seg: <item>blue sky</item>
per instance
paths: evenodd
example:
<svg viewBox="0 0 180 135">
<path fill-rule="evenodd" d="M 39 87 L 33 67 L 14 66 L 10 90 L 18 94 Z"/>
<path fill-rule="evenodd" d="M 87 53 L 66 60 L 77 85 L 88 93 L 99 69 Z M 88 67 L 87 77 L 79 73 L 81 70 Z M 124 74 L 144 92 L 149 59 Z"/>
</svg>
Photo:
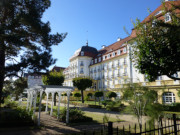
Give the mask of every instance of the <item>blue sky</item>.
<svg viewBox="0 0 180 135">
<path fill-rule="evenodd" d="M 159 0 L 52 0 L 50 8 L 44 13 L 42 21 L 50 21 L 50 25 L 53 33 L 57 32 L 62 33 L 67 32 L 68 34 L 64 41 L 57 46 L 53 46 L 52 51 L 53 57 L 58 59 L 55 65 L 58 66 L 67 67 L 69 64 L 69 59 L 77 49 L 86 44 L 86 40 L 88 39 L 89 45 L 100 50 L 102 45 L 109 45 L 117 41 L 117 37 L 124 38 L 128 36 L 122 27 L 125 27 L 130 34 L 133 27 L 131 20 L 138 18 L 142 20 L 149 15 L 148 10 L 149 9 L 152 11 L 156 9 L 162 2 Z M 53 67 L 51 65 L 50 69 Z"/>
</svg>

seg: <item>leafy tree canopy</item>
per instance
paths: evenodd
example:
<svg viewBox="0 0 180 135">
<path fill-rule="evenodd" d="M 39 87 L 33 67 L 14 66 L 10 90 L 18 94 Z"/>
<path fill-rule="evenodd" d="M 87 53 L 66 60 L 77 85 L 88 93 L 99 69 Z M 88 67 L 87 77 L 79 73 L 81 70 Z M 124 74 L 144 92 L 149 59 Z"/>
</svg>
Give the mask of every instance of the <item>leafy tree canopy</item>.
<svg viewBox="0 0 180 135">
<path fill-rule="evenodd" d="M 178 12 L 177 14 L 177 9 L 180 10 L 180 7 L 176 5 L 171 5 L 170 8 L 167 5 L 171 3 L 164 3 L 162 16 L 165 16 L 170 15 L 171 21 L 169 22 L 165 22 L 164 20 L 156 18 L 156 16 L 151 17 L 150 21 L 149 22 L 141 23 L 138 19 L 135 24 L 135 28 L 137 36 L 135 39 L 135 43 L 133 46 L 133 56 L 132 58 L 135 63 L 136 68 L 143 74 L 146 74 L 147 78 L 149 81 L 153 81 L 157 79 L 157 77 L 162 75 L 166 75 L 170 78 L 176 80 L 180 80 L 177 76 L 173 75 L 176 74 L 178 70 L 179 72 L 180 70 L 180 15 Z"/>
<path fill-rule="evenodd" d="M 80 77 L 76 77 L 78 78 L 73 78 L 73 85 L 78 88 L 78 90 L 82 91 L 81 92 L 81 95 L 82 103 L 84 103 L 84 99 L 83 92 L 86 88 L 88 88 L 92 86 L 92 80 L 90 78 Z"/>
<path fill-rule="evenodd" d="M 51 4 L 50 0 L 1 0 L 0 3 L 0 44 L 1 42 L 0 49 L 0 99 L 3 86 L 4 78 L 12 76 L 19 76 L 20 70 L 21 73 L 25 72 L 38 72 L 42 70 L 47 71 L 49 66 L 55 63 L 56 60 L 52 58 L 51 51 L 51 45 L 57 45 L 66 37 L 66 33 L 62 34 L 56 33 L 58 34 L 51 34 L 50 22 L 42 22 L 41 19 L 45 11 L 49 8 Z"/>
<path fill-rule="evenodd" d="M 58 72 L 54 71 L 56 72 L 50 72 L 49 74 L 45 75 L 42 76 L 43 83 L 46 85 L 58 85 L 62 86 L 62 85 L 64 81 L 64 76 L 62 72 Z"/>
<path fill-rule="evenodd" d="M 106 97 L 110 98 L 115 97 L 113 98 L 117 97 L 117 94 L 115 92 L 111 92 L 111 91 L 107 93 L 106 96 Z"/>
</svg>

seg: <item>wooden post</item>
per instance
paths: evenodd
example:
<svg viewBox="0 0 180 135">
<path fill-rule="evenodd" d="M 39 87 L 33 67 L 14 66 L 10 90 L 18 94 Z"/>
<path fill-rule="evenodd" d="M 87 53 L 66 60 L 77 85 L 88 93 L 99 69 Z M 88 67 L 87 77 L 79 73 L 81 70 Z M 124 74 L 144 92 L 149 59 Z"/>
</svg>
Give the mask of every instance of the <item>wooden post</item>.
<svg viewBox="0 0 180 135">
<path fill-rule="evenodd" d="M 45 112 L 48 112 L 48 105 L 49 93 L 46 92 L 46 107 Z"/>
<path fill-rule="evenodd" d="M 174 126 L 174 135 L 177 135 L 177 129 L 176 118 L 176 114 L 173 114 L 173 118 Z"/>
<path fill-rule="evenodd" d="M 108 122 L 108 135 L 113 135 L 113 122 Z"/>
</svg>

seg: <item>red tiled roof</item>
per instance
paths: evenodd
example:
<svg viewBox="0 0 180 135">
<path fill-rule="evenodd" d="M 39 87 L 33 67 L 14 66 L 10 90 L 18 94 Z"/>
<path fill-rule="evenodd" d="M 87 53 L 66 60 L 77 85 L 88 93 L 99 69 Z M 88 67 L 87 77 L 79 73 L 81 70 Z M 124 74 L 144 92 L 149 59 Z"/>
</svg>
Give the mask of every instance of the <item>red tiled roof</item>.
<svg viewBox="0 0 180 135">
<path fill-rule="evenodd" d="M 54 66 L 51 71 L 54 71 L 59 72 L 65 69 L 64 67 L 60 67 Z"/>
</svg>

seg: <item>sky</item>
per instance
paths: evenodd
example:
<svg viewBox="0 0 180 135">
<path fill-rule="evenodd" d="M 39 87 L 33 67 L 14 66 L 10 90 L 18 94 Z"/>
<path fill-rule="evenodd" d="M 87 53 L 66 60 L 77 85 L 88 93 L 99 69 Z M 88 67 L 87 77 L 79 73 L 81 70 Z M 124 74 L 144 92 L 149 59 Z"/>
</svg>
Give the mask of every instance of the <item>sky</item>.
<svg viewBox="0 0 180 135">
<path fill-rule="evenodd" d="M 127 32 L 125 32 L 124 27 L 130 34 L 133 27 L 132 19 L 134 22 L 138 17 L 141 21 L 150 14 L 149 13 L 148 10 L 153 11 L 159 6 L 161 5 L 161 0 L 51 0 L 51 7 L 48 8 L 44 14 L 42 20 L 45 22 L 49 21 L 51 26 L 52 34 L 59 33 L 63 33 L 68 32 L 67 37 L 57 46 L 52 46 L 52 53 L 53 57 L 57 59 L 56 66 L 65 67 L 69 66 L 69 59 L 74 53 L 78 49 L 82 46 L 86 44 L 87 39 L 89 44 L 89 45 L 98 49 L 101 49 L 101 46 L 104 45 L 108 46 L 117 41 L 117 37 L 124 38 L 128 36 Z M 51 70 L 54 65 L 50 67 Z"/>
</svg>

